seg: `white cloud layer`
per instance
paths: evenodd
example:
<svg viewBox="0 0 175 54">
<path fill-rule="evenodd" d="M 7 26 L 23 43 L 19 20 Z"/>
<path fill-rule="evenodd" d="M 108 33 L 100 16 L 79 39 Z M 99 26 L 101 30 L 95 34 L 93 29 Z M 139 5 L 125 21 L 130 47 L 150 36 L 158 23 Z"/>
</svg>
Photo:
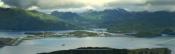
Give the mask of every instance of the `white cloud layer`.
<svg viewBox="0 0 175 54">
<path fill-rule="evenodd" d="M 22 8 L 33 9 L 50 10 L 55 10 L 55 9 L 63 11 L 83 11 L 91 9 L 95 10 L 99 10 L 111 8 L 122 8 L 132 11 L 146 11 L 144 10 L 151 11 L 157 11 L 162 10 L 171 11 L 175 11 L 175 0 L 1 0 L 5 3 L 9 5 Z M 2 6 L 2 2 L 0 2 L 0 6 Z"/>
<path fill-rule="evenodd" d="M 6 7 L 4 8 L 10 7 L 8 5 L 4 4 L 5 3 L 0 0 L 0 7 Z"/>
</svg>

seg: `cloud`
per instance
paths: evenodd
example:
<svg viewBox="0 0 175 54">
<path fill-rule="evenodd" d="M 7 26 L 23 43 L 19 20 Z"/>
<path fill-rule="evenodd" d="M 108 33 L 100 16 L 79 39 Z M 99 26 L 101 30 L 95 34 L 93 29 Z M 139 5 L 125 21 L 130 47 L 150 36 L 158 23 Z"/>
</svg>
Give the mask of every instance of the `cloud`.
<svg viewBox="0 0 175 54">
<path fill-rule="evenodd" d="M 3 2 L 13 7 L 24 8 L 28 8 L 32 6 L 37 4 L 36 1 L 38 0 L 2 0 Z"/>
<path fill-rule="evenodd" d="M 4 4 L 4 3 L 0 1 L 0 6 L 1 8 Z"/>
<path fill-rule="evenodd" d="M 27 9 L 32 9 L 49 10 L 54 10 L 58 9 L 56 10 L 69 11 L 75 11 L 80 10 L 78 11 L 84 10 L 82 11 L 91 9 L 96 10 L 102 9 L 117 8 L 122 8 L 132 11 L 146 11 L 144 10 L 153 11 L 165 10 L 170 11 L 175 11 L 175 1 L 173 0 L 2 0 L 4 3 L 14 7 L 22 8 Z"/>
<path fill-rule="evenodd" d="M 0 7 L 2 7 L 7 8 L 11 6 L 5 5 L 7 4 L 3 4 L 5 3 L 0 0 Z"/>
<path fill-rule="evenodd" d="M 147 4 L 158 5 L 175 5 L 175 0 L 151 0 L 153 1 L 148 1 Z"/>
</svg>

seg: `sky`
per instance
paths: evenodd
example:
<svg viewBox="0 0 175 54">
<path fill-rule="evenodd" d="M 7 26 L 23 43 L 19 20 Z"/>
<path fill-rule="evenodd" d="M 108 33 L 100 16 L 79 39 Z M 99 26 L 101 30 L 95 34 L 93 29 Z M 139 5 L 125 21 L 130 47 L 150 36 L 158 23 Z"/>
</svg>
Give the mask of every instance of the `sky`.
<svg viewBox="0 0 175 54">
<path fill-rule="evenodd" d="M 15 7 L 31 10 L 35 9 L 38 10 L 47 12 L 55 10 L 62 11 L 67 11 L 78 12 L 90 10 L 95 10 L 99 11 L 97 10 L 111 9 L 115 9 L 120 8 L 130 11 L 158 11 L 162 10 L 171 11 L 175 11 L 175 0 L 1 0 L 0 2 L 0 6 L 9 7 L 9 6 L 11 7 Z"/>
</svg>

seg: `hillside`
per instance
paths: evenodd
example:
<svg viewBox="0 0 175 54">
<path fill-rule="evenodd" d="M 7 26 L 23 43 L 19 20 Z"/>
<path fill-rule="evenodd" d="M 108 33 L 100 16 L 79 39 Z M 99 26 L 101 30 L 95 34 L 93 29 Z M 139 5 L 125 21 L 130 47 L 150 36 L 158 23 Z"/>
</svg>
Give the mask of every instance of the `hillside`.
<svg viewBox="0 0 175 54">
<path fill-rule="evenodd" d="M 150 34 L 153 36 L 159 35 L 162 32 L 167 29 L 170 29 L 174 31 L 175 29 L 175 20 L 174 16 L 175 18 L 175 13 L 173 12 L 162 11 L 154 12 L 148 12 L 144 11 L 146 12 L 123 12 L 119 14 L 118 15 L 116 11 L 116 15 L 112 15 L 115 16 L 121 16 L 119 17 L 110 17 L 108 18 L 115 20 L 113 21 L 107 20 L 103 23 L 105 24 L 106 23 L 108 24 L 104 25 L 108 27 L 108 31 L 111 32 L 134 32 L 139 33 L 146 35 L 143 33 Z M 140 34 L 138 35 L 141 36 Z"/>
<path fill-rule="evenodd" d="M 102 28 L 107 28 L 109 32 L 131 32 L 144 33 L 151 34 L 158 35 L 162 32 L 167 29 L 173 30 L 174 32 L 175 28 L 175 12 L 162 11 L 150 12 L 145 11 L 137 12 L 133 12 L 127 11 L 123 9 L 108 9 L 110 10 L 98 11 L 91 11 L 83 13 L 78 13 L 80 14 L 73 13 L 76 14 L 77 18 L 76 20 L 77 20 L 81 21 L 83 19 L 86 20 L 87 23 L 91 24 L 95 27 Z M 60 15 L 62 16 L 66 16 L 70 14 L 65 14 L 67 15 Z M 66 18 L 70 18 L 72 17 L 68 17 Z M 57 17 L 59 17 L 58 14 Z M 80 20 L 78 19 L 82 19 Z M 90 25 L 89 27 L 91 27 Z"/>
<path fill-rule="evenodd" d="M 149 48 L 135 49 L 119 49 L 104 47 L 79 47 L 81 48 L 67 50 L 63 50 L 57 51 L 46 53 L 37 53 L 40 54 L 171 54 L 171 50 L 166 48 L 153 48 L 149 49 Z M 152 53 L 149 53 L 150 52 Z"/>
<path fill-rule="evenodd" d="M 7 31 L 35 31 L 36 29 L 36 31 L 40 30 L 38 31 L 49 30 L 61 30 L 74 29 L 78 29 L 81 27 L 78 27 L 69 23 L 63 21 L 58 18 L 55 17 L 50 15 L 41 13 L 36 11 L 30 11 L 21 9 L 13 8 L 0 8 L 0 30 Z"/>
<path fill-rule="evenodd" d="M 97 23 L 93 18 L 89 19 L 91 18 L 84 14 L 79 14 L 71 12 L 62 12 L 54 11 L 50 14 L 57 17 L 58 18 L 59 18 L 64 21 L 67 22 L 77 25 L 85 27 L 88 27 L 86 28 L 91 27 L 92 28 L 93 27 L 98 27 L 96 26 L 97 24 Z M 83 16 L 82 17 L 82 15 L 83 15 Z M 93 17 L 93 16 L 92 15 L 92 17 Z M 99 20 L 98 19 L 98 21 L 99 21 Z"/>
</svg>

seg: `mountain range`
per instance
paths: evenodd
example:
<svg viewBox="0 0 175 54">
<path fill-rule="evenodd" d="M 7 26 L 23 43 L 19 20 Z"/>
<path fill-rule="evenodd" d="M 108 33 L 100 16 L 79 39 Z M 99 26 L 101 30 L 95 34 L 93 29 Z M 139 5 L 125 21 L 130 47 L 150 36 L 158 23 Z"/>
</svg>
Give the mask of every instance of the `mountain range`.
<svg viewBox="0 0 175 54">
<path fill-rule="evenodd" d="M 0 30 L 3 31 L 38 31 L 53 30 L 61 30 L 74 29 L 78 29 L 81 27 L 77 26 L 76 26 L 72 24 L 65 22 L 57 17 L 42 13 L 32 10 L 34 11 L 32 11 L 15 8 L 0 8 Z"/>
<path fill-rule="evenodd" d="M 117 32 L 131 33 L 135 32 L 133 33 L 148 34 L 156 34 L 156 35 L 160 33 L 168 30 L 169 31 L 171 30 L 170 34 L 171 33 L 175 30 L 175 12 L 163 11 L 150 12 L 146 11 L 135 12 L 127 11 L 123 9 L 109 9 L 102 11 L 96 11 L 90 10 L 86 12 L 81 13 L 65 12 L 54 11 L 50 14 L 47 14 L 43 13 L 33 10 L 26 10 L 15 8 L 0 8 L 0 30 L 5 31 L 36 31 L 61 30 L 79 29 L 90 28 L 107 28 L 108 32 L 112 32 L 116 33 Z"/>
<path fill-rule="evenodd" d="M 51 16 L 52 15 L 58 17 L 62 17 L 64 21 L 65 20 L 75 24 L 80 23 L 82 27 L 83 26 L 85 25 L 89 28 L 95 27 L 100 28 L 107 28 L 109 32 L 133 32 L 138 33 L 142 32 L 150 34 L 156 34 L 156 35 L 160 33 L 165 30 L 169 29 L 174 31 L 175 29 L 175 12 L 163 11 L 150 12 L 146 11 L 137 12 L 127 11 L 123 9 L 108 9 L 110 10 L 98 11 L 93 11 L 91 10 L 87 12 L 81 13 L 64 12 L 60 12 L 56 11 L 52 12 Z M 78 22 L 76 23 L 73 22 Z M 85 23 L 82 22 L 87 22 Z M 72 20 L 73 19 L 75 20 Z"/>
</svg>

